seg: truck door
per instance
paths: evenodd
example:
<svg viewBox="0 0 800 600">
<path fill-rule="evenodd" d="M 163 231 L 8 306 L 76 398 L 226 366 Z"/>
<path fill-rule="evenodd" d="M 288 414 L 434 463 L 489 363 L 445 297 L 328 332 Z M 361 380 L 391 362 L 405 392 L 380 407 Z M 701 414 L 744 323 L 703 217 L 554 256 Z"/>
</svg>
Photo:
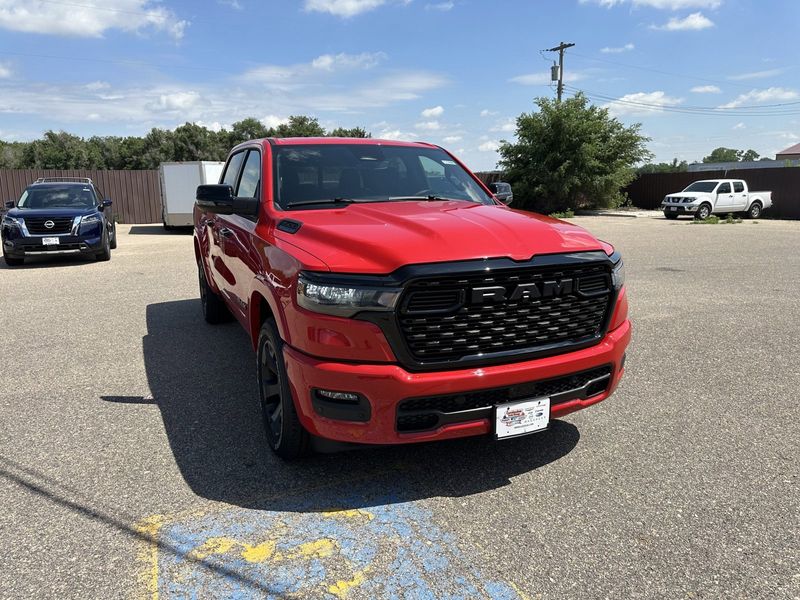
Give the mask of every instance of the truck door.
<svg viewBox="0 0 800 600">
<path fill-rule="evenodd" d="M 737 211 L 744 211 L 747 207 L 749 194 L 746 192 L 744 184 L 742 181 L 733 181 L 733 192 L 734 200 L 732 208 Z"/>
<path fill-rule="evenodd" d="M 244 322 L 247 320 L 250 284 L 261 265 L 252 240 L 258 220 L 257 216 L 227 215 L 218 215 L 218 229 L 222 259 L 226 275 L 225 280 L 225 290 L 235 315 Z M 261 187 L 261 152 L 253 148 L 247 150 L 243 165 L 234 189 L 234 194 L 241 198 L 259 198 Z"/>
<path fill-rule="evenodd" d="M 734 198 L 730 182 L 722 182 L 717 189 L 717 198 L 716 205 L 713 212 L 722 212 L 729 211 L 732 209 Z"/>
<path fill-rule="evenodd" d="M 231 287 L 236 283 L 225 263 L 223 249 L 227 232 L 224 227 L 223 216 L 210 213 L 206 213 L 205 222 L 207 230 L 208 248 L 208 264 L 210 273 L 215 285 L 224 297 L 230 300 Z M 238 181 L 246 151 L 240 151 L 230 157 L 223 173 L 220 183 L 231 185 L 235 191 Z"/>
</svg>

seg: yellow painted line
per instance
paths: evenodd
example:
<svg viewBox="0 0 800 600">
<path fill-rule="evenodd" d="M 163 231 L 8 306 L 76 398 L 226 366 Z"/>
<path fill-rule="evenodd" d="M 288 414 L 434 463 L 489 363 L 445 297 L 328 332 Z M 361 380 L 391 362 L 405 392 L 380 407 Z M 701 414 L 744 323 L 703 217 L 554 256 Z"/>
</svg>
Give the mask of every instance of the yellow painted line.
<svg viewBox="0 0 800 600">
<path fill-rule="evenodd" d="M 375 518 L 374 514 L 368 511 L 360 509 L 330 509 L 322 511 L 322 516 L 329 518 L 339 518 L 350 519 L 365 518 L 369 521 L 371 521 Z"/>
<path fill-rule="evenodd" d="M 149 567 L 142 573 L 141 578 L 146 593 L 145 597 L 155 600 L 159 599 L 159 584 L 158 537 L 160 530 L 167 520 L 164 515 L 153 515 L 141 521 L 135 526 L 136 530 L 146 538 L 139 552 L 139 559 Z"/>
<path fill-rule="evenodd" d="M 320 558 L 324 558 L 330 556 L 336 552 L 338 544 L 333 540 L 326 538 L 321 539 L 301 544 L 296 548 L 284 556 L 276 556 L 276 560 L 294 560 L 299 558 L 303 559 Z"/>
<path fill-rule="evenodd" d="M 508 583 L 520 597 L 521 599 L 522 600 L 530 600 L 530 597 L 525 593 L 513 582 L 509 581 Z"/>
<path fill-rule="evenodd" d="M 340 580 L 335 584 L 328 587 L 328 592 L 340 599 L 344 599 L 352 588 L 359 586 L 365 581 L 367 572 L 369 571 L 369 567 L 355 573 L 353 578 L 349 580 Z"/>
</svg>

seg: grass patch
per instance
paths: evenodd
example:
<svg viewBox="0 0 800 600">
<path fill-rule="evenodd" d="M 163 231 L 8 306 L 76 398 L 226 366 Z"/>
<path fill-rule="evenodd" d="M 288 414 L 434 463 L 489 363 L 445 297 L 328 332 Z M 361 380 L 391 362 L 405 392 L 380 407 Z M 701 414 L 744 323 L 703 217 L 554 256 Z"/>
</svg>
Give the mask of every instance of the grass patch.
<svg viewBox="0 0 800 600">
<path fill-rule="evenodd" d="M 720 217 L 716 215 L 711 215 L 704 220 L 696 219 L 690 223 L 692 224 L 738 224 L 743 222 L 741 218 L 729 213 L 723 221 Z"/>
<path fill-rule="evenodd" d="M 550 217 L 560 219 L 568 218 L 572 218 L 576 215 L 573 210 L 570 209 L 562 212 L 556 212 L 549 214 Z"/>
</svg>

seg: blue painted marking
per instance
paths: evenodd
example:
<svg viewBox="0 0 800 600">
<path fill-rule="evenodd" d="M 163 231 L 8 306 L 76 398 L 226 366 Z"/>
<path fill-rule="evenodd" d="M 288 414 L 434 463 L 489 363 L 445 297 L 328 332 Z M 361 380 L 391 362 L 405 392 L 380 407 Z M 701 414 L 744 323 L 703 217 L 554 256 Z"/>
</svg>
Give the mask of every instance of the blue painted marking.
<svg viewBox="0 0 800 600">
<path fill-rule="evenodd" d="M 458 549 L 455 538 L 435 525 L 431 513 L 411 503 L 392 503 L 390 498 L 385 503 L 337 514 L 327 514 L 297 506 L 297 512 L 264 511 L 236 508 L 177 521 L 162 527 L 161 540 L 180 549 L 177 553 L 159 552 L 159 591 L 163 598 L 199 598 L 220 597 L 246 600 L 267 598 L 276 600 L 291 594 L 312 598 L 386 598 L 398 600 L 440 598 L 456 599 L 489 598 L 508 600 L 520 597 L 508 583 L 489 579 Z M 253 549 L 274 541 L 274 552 L 263 551 L 263 560 L 252 563 Z M 202 550 L 210 551 L 207 556 L 200 557 L 196 554 Z M 343 506 L 359 506 L 352 502 L 344 502 Z"/>
</svg>

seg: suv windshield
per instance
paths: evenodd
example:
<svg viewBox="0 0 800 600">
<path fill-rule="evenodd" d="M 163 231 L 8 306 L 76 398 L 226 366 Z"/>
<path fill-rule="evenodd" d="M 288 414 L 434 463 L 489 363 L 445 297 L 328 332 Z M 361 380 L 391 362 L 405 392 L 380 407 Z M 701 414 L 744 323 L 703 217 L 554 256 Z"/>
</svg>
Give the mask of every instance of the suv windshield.
<svg viewBox="0 0 800 600">
<path fill-rule="evenodd" d="M 437 148 L 352 144 L 334 144 L 330 145 L 298 145 L 274 147 L 276 203 L 283 209 L 340 202 L 383 202 L 416 199 L 451 199 L 490 205 L 494 204 L 492 199 L 475 180 L 444 151 Z"/>
<path fill-rule="evenodd" d="M 700 181 L 692 184 L 683 190 L 685 192 L 704 192 L 706 193 L 713 192 L 719 182 L 715 181 Z"/>
<path fill-rule="evenodd" d="M 72 208 L 92 208 L 97 205 L 95 194 L 90 186 L 80 185 L 38 185 L 25 190 L 17 204 L 17 208 L 26 209 Z"/>
</svg>

